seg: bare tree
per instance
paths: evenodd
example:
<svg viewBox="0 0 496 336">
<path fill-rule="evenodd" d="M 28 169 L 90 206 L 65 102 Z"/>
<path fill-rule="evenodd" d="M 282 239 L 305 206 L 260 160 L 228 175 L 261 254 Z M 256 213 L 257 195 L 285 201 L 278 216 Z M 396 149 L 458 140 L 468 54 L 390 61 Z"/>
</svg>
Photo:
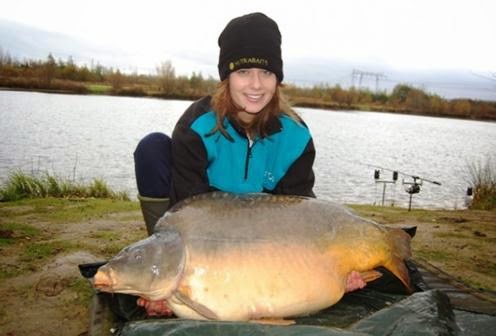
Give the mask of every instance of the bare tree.
<svg viewBox="0 0 496 336">
<path fill-rule="evenodd" d="M 44 62 L 40 75 L 40 79 L 43 84 L 43 85 L 50 86 L 52 82 L 52 81 L 55 77 L 56 71 L 56 62 L 52 54 L 50 52 L 47 58 L 48 59 Z"/>
<path fill-rule="evenodd" d="M 5 50 L 0 46 L 0 66 L 5 65 L 12 65 L 13 61 L 13 57 L 9 54 L 9 52 Z"/>
<path fill-rule="evenodd" d="M 113 68 L 111 72 L 108 76 L 110 82 L 114 91 L 118 91 L 122 89 L 125 81 L 125 77 L 124 76 L 120 71 L 118 68 L 114 73 Z"/>
<path fill-rule="evenodd" d="M 160 89 L 164 94 L 169 94 L 173 92 L 175 87 L 175 81 L 176 77 L 175 74 L 175 70 L 170 61 L 164 61 L 156 68 Z"/>
</svg>

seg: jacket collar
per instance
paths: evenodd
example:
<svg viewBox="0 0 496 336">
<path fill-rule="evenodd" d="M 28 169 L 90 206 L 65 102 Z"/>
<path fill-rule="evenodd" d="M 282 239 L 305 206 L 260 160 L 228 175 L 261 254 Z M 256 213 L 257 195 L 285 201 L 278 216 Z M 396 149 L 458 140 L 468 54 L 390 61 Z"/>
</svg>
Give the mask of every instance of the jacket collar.
<svg viewBox="0 0 496 336">
<path fill-rule="evenodd" d="M 268 122 L 267 128 L 268 132 L 267 136 L 269 136 L 279 132 L 282 130 L 282 124 L 279 118 L 277 117 L 272 117 Z M 243 128 L 241 127 L 237 121 L 231 118 L 227 117 L 227 118 L 229 122 L 239 135 L 246 138 L 247 137 L 245 132 Z"/>
</svg>

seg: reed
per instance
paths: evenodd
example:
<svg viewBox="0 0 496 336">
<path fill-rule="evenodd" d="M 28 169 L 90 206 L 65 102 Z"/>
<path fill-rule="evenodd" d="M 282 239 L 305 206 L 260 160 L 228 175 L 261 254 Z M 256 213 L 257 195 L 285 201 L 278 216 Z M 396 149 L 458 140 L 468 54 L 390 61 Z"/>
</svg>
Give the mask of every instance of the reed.
<svg viewBox="0 0 496 336">
<path fill-rule="evenodd" d="M 486 210 L 492 210 L 496 209 L 496 164 L 495 157 L 488 157 L 484 162 L 480 161 L 470 164 L 469 169 L 471 179 L 471 183 L 473 187 L 473 199 L 470 207 L 471 209 Z"/>
<path fill-rule="evenodd" d="M 43 198 L 47 197 L 66 198 L 76 197 L 79 198 L 104 198 L 124 200 L 130 200 L 126 192 L 116 192 L 110 189 L 104 180 L 98 179 L 94 179 L 88 184 L 76 183 L 69 180 L 58 177 L 45 173 L 40 176 L 29 175 L 21 171 L 14 171 L 9 177 L 4 186 L 0 187 L 0 201 L 6 202 L 9 201 L 14 201 L 27 198 Z"/>
</svg>

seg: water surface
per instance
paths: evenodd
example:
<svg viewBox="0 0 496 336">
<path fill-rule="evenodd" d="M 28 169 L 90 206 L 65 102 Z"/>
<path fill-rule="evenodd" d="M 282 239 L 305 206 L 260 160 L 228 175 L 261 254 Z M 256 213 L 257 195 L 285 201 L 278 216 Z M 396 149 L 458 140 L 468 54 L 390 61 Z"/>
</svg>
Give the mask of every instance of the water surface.
<svg viewBox="0 0 496 336">
<path fill-rule="evenodd" d="M 311 129 L 317 151 L 315 166 L 316 180 L 315 190 L 318 196 L 344 203 L 381 204 L 383 185 L 375 183 L 373 171 L 379 167 L 401 171 L 397 184 L 387 184 L 385 203 L 406 206 L 409 200 L 401 181 L 411 182 L 410 174 L 441 182 L 441 187 L 424 181 L 420 193 L 413 196 L 413 207 L 463 208 L 465 192 L 470 183 L 469 165 L 496 153 L 496 123 L 369 112 L 331 111 L 303 108 L 296 108 Z M 148 133 L 157 131 L 170 134 L 178 118 L 191 102 L 142 98 L 67 95 L 8 91 L 0 91 L 0 179 L 4 181 L 11 170 L 20 169 L 28 173 L 45 171 L 79 181 L 88 181 L 95 177 L 102 178 L 114 189 L 128 192 L 133 198 L 136 192 L 133 157 L 134 148 L 140 139 Z M 391 180 L 393 172 L 382 170 L 381 178 Z"/>
</svg>

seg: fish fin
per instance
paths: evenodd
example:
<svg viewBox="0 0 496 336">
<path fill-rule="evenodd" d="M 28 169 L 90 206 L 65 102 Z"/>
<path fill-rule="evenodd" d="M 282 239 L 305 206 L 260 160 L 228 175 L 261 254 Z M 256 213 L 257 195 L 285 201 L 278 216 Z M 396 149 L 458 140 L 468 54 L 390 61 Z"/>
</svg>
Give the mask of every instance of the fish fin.
<svg viewBox="0 0 496 336">
<path fill-rule="evenodd" d="M 404 261 L 411 257 L 411 248 L 410 246 L 411 236 L 402 229 L 394 228 L 390 228 L 389 230 L 391 249 L 392 247 L 392 253 L 391 257 L 383 266 L 390 271 L 397 277 L 398 277 L 405 286 L 410 292 L 413 292 L 410 282 L 408 270 L 406 266 Z"/>
<path fill-rule="evenodd" d="M 174 293 L 176 298 L 182 303 L 190 308 L 200 315 L 210 320 L 219 320 L 219 318 L 216 313 L 211 310 L 207 307 L 199 303 L 192 300 L 191 299 L 188 295 L 183 293 L 179 290 Z"/>
<path fill-rule="evenodd" d="M 296 324 L 295 320 L 291 320 L 272 318 L 260 318 L 262 319 L 250 320 L 249 322 L 267 325 L 272 325 L 287 326 L 291 325 Z"/>
<path fill-rule="evenodd" d="M 412 238 L 416 235 L 417 227 L 418 226 L 413 226 L 409 227 L 403 227 L 402 230 L 404 231 Z"/>
<path fill-rule="evenodd" d="M 410 283 L 409 275 L 408 270 L 405 264 L 404 260 L 394 257 L 390 262 L 383 266 L 387 269 L 393 273 L 405 286 L 410 293 L 413 293 L 414 291 Z"/>
<path fill-rule="evenodd" d="M 364 282 L 370 282 L 382 277 L 383 274 L 380 272 L 376 270 L 372 270 L 368 271 L 360 272 L 360 275 Z"/>
</svg>

